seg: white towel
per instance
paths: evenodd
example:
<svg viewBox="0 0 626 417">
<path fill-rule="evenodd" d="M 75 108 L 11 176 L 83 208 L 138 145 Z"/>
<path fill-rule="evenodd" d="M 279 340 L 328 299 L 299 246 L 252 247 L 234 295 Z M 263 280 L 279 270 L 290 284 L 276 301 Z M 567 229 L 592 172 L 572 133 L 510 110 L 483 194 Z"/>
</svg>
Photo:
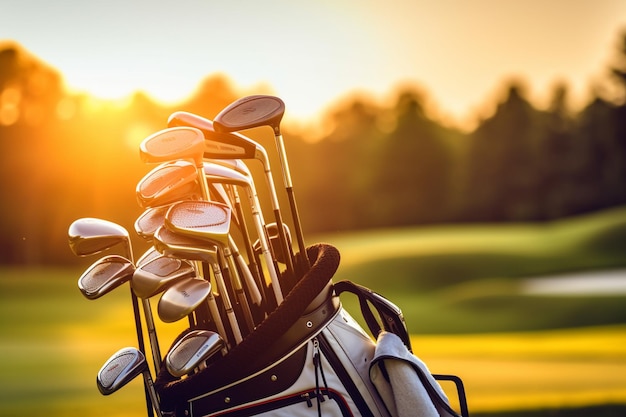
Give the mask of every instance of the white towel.
<svg viewBox="0 0 626 417">
<path fill-rule="evenodd" d="M 409 351 L 397 335 L 387 332 L 381 332 L 377 341 L 374 358 L 370 367 L 370 379 L 378 391 L 393 417 L 439 417 L 443 415 L 448 416 L 452 415 L 435 405 L 425 386 L 427 383 L 433 388 L 432 393 L 439 400 L 448 403 L 447 397 L 424 363 Z"/>
</svg>

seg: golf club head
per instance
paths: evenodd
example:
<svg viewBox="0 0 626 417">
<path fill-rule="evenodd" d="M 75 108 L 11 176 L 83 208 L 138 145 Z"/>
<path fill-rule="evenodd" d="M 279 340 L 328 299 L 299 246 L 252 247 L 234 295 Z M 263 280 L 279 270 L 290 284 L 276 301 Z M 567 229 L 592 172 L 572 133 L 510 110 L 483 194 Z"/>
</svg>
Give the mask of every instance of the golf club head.
<svg viewBox="0 0 626 417">
<path fill-rule="evenodd" d="M 208 359 L 222 350 L 225 344 L 223 339 L 216 332 L 205 330 L 192 330 L 174 344 L 166 356 L 165 360 L 167 369 L 170 374 L 175 377 L 180 377 L 192 373 L 194 369 L 201 365 Z"/>
<path fill-rule="evenodd" d="M 188 161 L 178 160 L 177 161 L 165 162 L 154 168 L 139 181 L 136 188 L 136 195 L 138 203 L 141 208 L 155 207 L 169 204 L 182 199 L 189 199 L 194 198 L 199 199 L 202 195 L 197 179 L 197 170 L 195 166 Z"/>
<path fill-rule="evenodd" d="M 137 267 L 134 272 L 131 281 L 131 286 L 137 297 L 144 299 L 149 298 L 165 290 L 177 282 L 196 275 L 196 271 L 191 263 L 185 260 L 163 256 L 159 256 Z"/>
<path fill-rule="evenodd" d="M 241 134 L 228 132 L 217 132 L 213 126 L 213 122 L 207 119 L 192 113 L 179 111 L 174 113 L 169 117 L 168 126 L 173 127 L 178 127 L 185 126 L 199 129 L 204 135 L 205 141 L 204 158 L 211 159 L 257 159 L 261 161 L 266 169 L 269 163 L 265 149 L 255 142 Z"/>
<path fill-rule="evenodd" d="M 227 184 L 244 187 L 249 187 L 253 182 L 251 175 L 242 173 L 234 166 L 230 167 L 218 162 L 205 161 L 204 166 L 204 172 L 208 183 L 218 183 Z"/>
<path fill-rule="evenodd" d="M 196 166 L 201 166 L 204 147 L 204 136 L 201 131 L 192 127 L 173 127 L 164 129 L 153 134 L 144 139 L 140 145 L 140 156 L 143 161 L 149 163 L 157 163 L 171 161 L 181 159 L 192 159 Z"/>
<path fill-rule="evenodd" d="M 120 243 L 124 243 L 128 247 L 130 243 L 128 232 L 125 228 L 115 223 L 106 220 L 95 218 L 81 218 L 73 222 L 68 229 L 68 235 L 69 245 L 74 254 L 78 256 L 87 256 L 99 253 Z"/>
<path fill-rule="evenodd" d="M 281 244 L 279 238 L 277 223 L 273 222 L 266 225 L 267 234 L 274 253 L 277 261 L 281 263 L 285 263 L 284 255 L 281 249 Z M 291 234 L 288 225 L 283 223 L 283 228 L 287 242 L 288 247 L 291 247 L 292 243 Z M 253 248 L 256 254 L 260 254 L 262 251 L 261 241 L 258 238 L 253 244 Z"/>
<path fill-rule="evenodd" d="M 157 257 L 164 256 L 159 252 L 152 246 L 144 252 L 141 256 L 137 261 L 136 263 L 136 267 L 139 267 L 144 264 Z"/>
<path fill-rule="evenodd" d="M 118 390 L 136 377 L 149 369 L 144 355 L 137 349 L 133 347 L 127 347 L 121 349 L 109 358 L 98 372 L 96 380 L 98 389 L 102 395 L 110 395 Z"/>
<path fill-rule="evenodd" d="M 147 208 L 137 219 L 134 224 L 135 231 L 139 236 L 148 241 L 151 241 L 156 230 L 159 226 L 164 225 L 165 215 L 170 206 L 168 205 L 163 206 Z"/>
<path fill-rule="evenodd" d="M 203 279 L 195 278 L 188 278 L 178 282 L 164 291 L 158 303 L 157 311 L 161 320 L 166 323 L 170 323 L 178 321 L 192 313 L 208 296 L 211 291 L 211 283 Z"/>
<path fill-rule="evenodd" d="M 210 263 L 218 262 L 218 247 L 215 245 L 202 240 L 181 235 L 168 229 L 163 225 L 155 231 L 153 243 L 155 248 L 161 253 L 166 256 Z"/>
<path fill-rule="evenodd" d="M 182 201 L 173 204 L 169 209 L 165 217 L 165 226 L 171 230 L 182 235 L 205 240 L 215 240 L 227 245 L 229 241 L 228 236 L 230 228 L 231 214 L 231 210 L 229 206 L 221 203 L 206 201 Z"/>
<path fill-rule="evenodd" d="M 264 95 L 252 95 L 235 101 L 218 113 L 213 122 L 214 129 L 219 132 L 233 132 L 261 126 L 271 126 L 276 135 L 280 133 L 280 123 L 285 111 L 285 103 L 279 98 L 274 96 Z"/>
<path fill-rule="evenodd" d="M 252 177 L 251 171 L 244 161 L 240 159 L 211 159 L 207 161 L 213 163 L 227 167 L 235 170 L 241 174 L 248 177 Z"/>
<path fill-rule="evenodd" d="M 91 300 L 99 298 L 131 279 L 135 270 L 133 263 L 129 260 L 123 257 L 116 255 L 110 255 L 102 258 L 91 265 L 80 277 L 78 281 L 78 286 L 80 291 L 86 298 Z"/>
</svg>

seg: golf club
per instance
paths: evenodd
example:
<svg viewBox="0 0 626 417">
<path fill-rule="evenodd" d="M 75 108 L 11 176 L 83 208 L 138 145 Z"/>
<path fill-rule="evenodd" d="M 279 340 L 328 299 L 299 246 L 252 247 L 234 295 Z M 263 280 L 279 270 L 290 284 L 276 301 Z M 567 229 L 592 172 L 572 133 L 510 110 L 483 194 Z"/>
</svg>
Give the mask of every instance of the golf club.
<svg viewBox="0 0 626 417">
<path fill-rule="evenodd" d="M 165 205 L 178 201 L 181 197 L 187 199 L 195 197 L 198 198 L 202 195 L 197 182 L 197 171 L 195 166 L 190 162 L 183 160 L 177 160 L 163 163 L 154 168 L 139 181 L 136 187 L 136 194 L 138 203 L 141 208 L 153 207 Z"/>
<path fill-rule="evenodd" d="M 174 284 L 165 290 L 161 296 L 158 303 L 158 314 L 161 320 L 166 323 L 172 323 L 190 315 L 193 312 L 205 301 L 211 292 L 211 282 L 198 278 L 186 278 Z"/>
<path fill-rule="evenodd" d="M 108 249 L 118 244 L 123 244 L 127 254 L 132 254 L 132 250 L 127 230 L 118 224 L 106 220 L 95 218 L 81 218 L 71 223 L 68 232 L 68 238 L 70 247 L 74 254 L 81 257 L 96 254 Z"/>
<path fill-rule="evenodd" d="M 123 257 L 116 255 L 109 255 L 100 259 L 91 265 L 80 277 L 78 281 L 78 287 L 82 294 L 88 299 L 93 300 L 101 297 L 126 282 L 130 280 L 133 275 L 135 268 L 131 261 Z"/>
<path fill-rule="evenodd" d="M 210 358 L 222 350 L 224 346 L 224 340 L 215 332 L 204 330 L 192 330 L 174 344 L 166 356 L 165 361 L 168 372 L 175 377 L 181 377 L 191 373 L 195 369 L 202 366 L 206 360 Z"/>
<path fill-rule="evenodd" d="M 166 256 L 176 257 L 195 261 L 206 262 L 210 264 L 217 262 L 217 248 L 204 242 L 182 236 L 168 230 L 165 226 L 161 226 L 156 231 L 154 235 L 154 245 L 157 250 Z M 223 283 L 218 280 L 218 277 L 223 279 L 220 272 L 217 278 L 215 277 L 222 302 L 231 327 L 234 325 L 233 333 L 236 334 L 238 330 L 237 323 L 228 294 Z M 219 311 L 216 300 L 212 292 L 210 292 L 207 298 L 209 309 L 218 331 L 224 340 L 228 340 L 226 330 Z"/>
<path fill-rule="evenodd" d="M 219 132 L 233 132 L 263 126 L 270 126 L 274 132 L 277 148 L 283 171 L 283 180 L 288 196 L 300 254 L 302 262 L 306 271 L 311 267 L 308 259 L 294 193 L 292 180 L 283 138 L 280 128 L 280 124 L 285 111 L 285 104 L 280 98 L 266 95 L 254 95 L 239 99 L 222 110 L 215 118 L 213 124 L 215 130 Z M 277 220 L 278 225 L 283 223 Z"/>
<path fill-rule="evenodd" d="M 158 416 L 162 416 L 158 399 L 144 354 L 132 346 L 121 349 L 108 359 L 98 372 L 96 380 L 97 386 L 102 395 L 109 395 L 117 391 L 140 374 L 143 374 L 144 379 L 151 403 Z"/>
<path fill-rule="evenodd" d="M 230 228 L 231 208 L 226 205 L 208 201 L 182 201 L 172 205 L 166 214 L 165 225 L 171 230 L 182 235 L 204 240 L 209 243 L 218 245 L 226 259 L 236 296 L 243 311 L 243 316 L 250 333 L 255 326 L 247 299 L 229 246 L 230 242 Z"/>
<path fill-rule="evenodd" d="M 208 188 L 204 177 L 203 168 L 204 137 L 201 131 L 192 127 L 173 127 L 164 129 L 153 134 L 144 139 L 140 145 L 140 157 L 144 162 L 151 163 L 169 162 L 181 159 L 189 159 L 193 161 L 196 169 L 197 178 L 199 181 L 203 199 L 208 200 Z"/>
<path fill-rule="evenodd" d="M 191 263 L 185 260 L 163 256 L 159 256 L 137 267 L 132 275 L 131 286 L 136 295 L 140 298 L 149 298 L 163 291 L 179 281 L 196 275 L 196 271 Z"/>
<path fill-rule="evenodd" d="M 136 264 L 136 268 L 137 268 L 146 263 L 157 257 L 163 256 L 152 246 L 146 250 L 140 257 L 137 261 Z"/>
<path fill-rule="evenodd" d="M 163 224 L 165 214 L 169 208 L 169 204 L 164 206 L 152 207 L 147 208 L 137 219 L 134 224 L 135 232 L 147 241 L 151 241 L 155 231 L 159 226 Z"/>
</svg>

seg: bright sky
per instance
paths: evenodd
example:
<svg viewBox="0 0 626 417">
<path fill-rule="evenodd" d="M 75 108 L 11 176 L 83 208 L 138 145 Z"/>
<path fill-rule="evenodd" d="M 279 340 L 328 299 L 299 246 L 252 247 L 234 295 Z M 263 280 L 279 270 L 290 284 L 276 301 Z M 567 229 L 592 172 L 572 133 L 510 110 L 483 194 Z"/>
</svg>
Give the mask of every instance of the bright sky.
<svg viewBox="0 0 626 417">
<path fill-rule="evenodd" d="M 604 77 L 616 50 L 620 31 L 626 30 L 626 0 L 321 0 L 309 1 L 287 0 L 246 1 L 242 0 L 178 0 L 173 2 L 118 0 L 96 1 L 72 0 L 0 0 L 0 39 L 13 39 L 62 73 L 67 86 L 74 90 L 85 90 L 104 98 L 121 98 L 140 88 L 157 100 L 181 100 L 190 95 L 204 78 L 216 72 L 226 73 L 239 88 L 269 87 L 287 103 L 286 118 L 306 120 L 351 90 L 367 91 L 382 99 L 389 97 L 394 87 L 408 81 L 419 83 L 440 110 L 461 121 L 479 107 L 492 100 L 505 78 L 521 77 L 527 81 L 531 99 L 545 99 L 556 80 L 568 82 L 572 99 L 583 100 L 595 81 Z"/>
</svg>

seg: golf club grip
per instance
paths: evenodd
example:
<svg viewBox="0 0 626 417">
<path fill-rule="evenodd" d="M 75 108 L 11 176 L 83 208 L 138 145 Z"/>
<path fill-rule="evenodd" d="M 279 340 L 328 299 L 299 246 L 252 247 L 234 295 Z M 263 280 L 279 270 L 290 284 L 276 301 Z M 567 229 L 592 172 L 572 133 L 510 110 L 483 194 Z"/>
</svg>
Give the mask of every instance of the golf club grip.
<svg viewBox="0 0 626 417">
<path fill-rule="evenodd" d="M 233 382 L 268 364 L 257 362 L 268 360 L 263 358 L 263 353 L 303 315 L 309 305 L 320 293 L 332 278 L 339 266 L 340 256 L 339 251 L 333 246 L 326 244 L 317 244 L 307 248 L 310 258 L 315 260 L 314 264 L 283 301 L 244 341 L 232 348 L 226 356 L 200 372 L 183 380 L 172 381 L 166 372 L 161 372 L 155 384 L 160 394 L 162 409 L 174 409 L 178 403 L 184 403 L 188 399 L 201 395 L 206 391 L 206 387 L 215 384 L 215 375 L 222 375 L 229 381 L 220 381 L 220 383 Z"/>
</svg>

